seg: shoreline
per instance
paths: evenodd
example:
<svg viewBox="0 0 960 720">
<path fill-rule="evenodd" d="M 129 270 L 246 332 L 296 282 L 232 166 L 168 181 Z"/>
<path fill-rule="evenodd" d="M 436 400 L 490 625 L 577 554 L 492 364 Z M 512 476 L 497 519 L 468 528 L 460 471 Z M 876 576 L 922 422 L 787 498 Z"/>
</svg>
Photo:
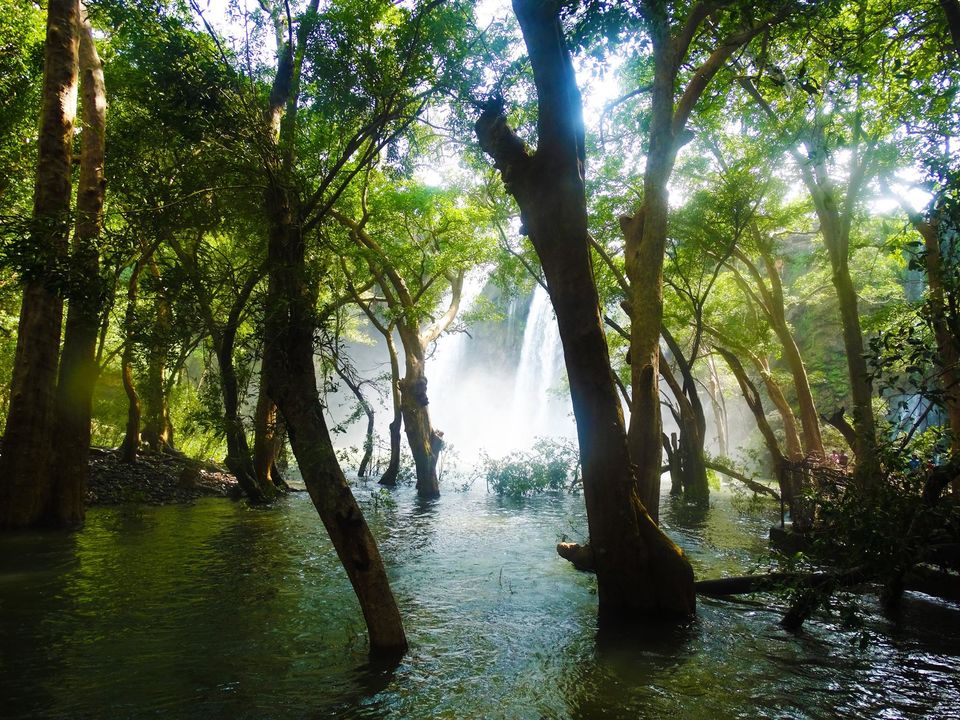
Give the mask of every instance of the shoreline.
<svg viewBox="0 0 960 720">
<path fill-rule="evenodd" d="M 87 507 L 112 506 L 128 504 L 162 505 L 187 504 L 204 497 L 220 497 L 238 499 L 242 493 L 236 478 L 224 468 L 209 461 L 203 462 L 173 453 L 141 452 L 134 463 L 121 462 L 118 449 L 97 447 L 92 447 L 90 451 L 89 471 L 86 495 Z"/>
</svg>

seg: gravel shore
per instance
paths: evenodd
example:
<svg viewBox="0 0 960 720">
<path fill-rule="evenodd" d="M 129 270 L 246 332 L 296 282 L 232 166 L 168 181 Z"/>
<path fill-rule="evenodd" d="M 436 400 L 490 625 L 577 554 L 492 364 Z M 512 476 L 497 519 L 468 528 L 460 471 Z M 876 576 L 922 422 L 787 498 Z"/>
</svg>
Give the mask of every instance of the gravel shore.
<svg viewBox="0 0 960 720">
<path fill-rule="evenodd" d="M 216 496 L 236 498 L 241 493 L 237 481 L 226 469 L 210 463 L 204 463 L 181 456 L 163 453 L 142 453 L 134 464 L 121 462 L 118 451 L 104 448 L 91 448 L 87 501 L 90 506 L 135 503 L 158 505 L 188 503 L 202 497 Z"/>
</svg>

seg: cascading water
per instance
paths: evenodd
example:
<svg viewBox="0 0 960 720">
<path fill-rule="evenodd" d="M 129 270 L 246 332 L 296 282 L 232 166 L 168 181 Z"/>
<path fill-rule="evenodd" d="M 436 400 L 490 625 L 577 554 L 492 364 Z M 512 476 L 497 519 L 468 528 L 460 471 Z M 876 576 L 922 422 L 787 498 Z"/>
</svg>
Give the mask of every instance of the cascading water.
<svg viewBox="0 0 960 720">
<path fill-rule="evenodd" d="M 517 364 L 516 350 L 505 349 L 499 354 L 481 351 L 482 338 L 462 333 L 440 339 L 433 357 L 427 361 L 431 416 L 434 426 L 444 432 L 444 439 L 463 456 L 475 456 L 481 449 L 495 456 L 516 449 L 529 447 L 538 436 L 573 436 L 575 431 L 570 414 L 569 401 L 562 392 L 564 367 L 559 336 L 548 294 L 538 285 L 531 298 Z M 505 319 L 499 325 L 500 340 L 508 346 L 519 325 L 519 304 L 512 301 Z M 482 290 L 482 279 L 472 295 L 465 289 L 463 311 L 469 310 Z"/>
<path fill-rule="evenodd" d="M 510 413 L 511 436 L 515 447 L 530 446 L 537 436 L 571 434 L 572 424 L 568 417 L 570 413 L 569 399 L 560 395 L 560 388 L 565 371 L 558 328 L 549 296 L 541 286 L 537 285 L 534 290 L 527 318 L 520 359 L 516 374 Z"/>
<path fill-rule="evenodd" d="M 481 450 L 495 456 L 530 447 L 537 437 L 575 437 L 575 427 L 564 379 L 565 372 L 559 335 L 548 294 L 538 285 L 529 299 L 515 298 L 506 303 L 502 320 L 469 324 L 466 332 L 446 333 L 428 353 L 426 364 L 430 416 L 434 428 L 444 433 L 448 447 L 458 453 L 462 465 L 472 465 Z M 348 351 L 361 376 L 369 378 L 384 374 L 386 347 L 372 334 L 375 344 L 351 344 Z M 487 272 L 477 272 L 466 277 L 458 322 L 477 305 L 489 278 Z M 389 398 L 367 392 L 377 409 L 377 434 L 386 439 L 390 414 Z M 342 421 L 356 404 L 352 397 L 342 390 L 331 398 L 328 410 L 335 420 Z M 362 423 L 354 422 L 336 439 L 339 447 L 359 447 L 362 443 Z"/>
</svg>

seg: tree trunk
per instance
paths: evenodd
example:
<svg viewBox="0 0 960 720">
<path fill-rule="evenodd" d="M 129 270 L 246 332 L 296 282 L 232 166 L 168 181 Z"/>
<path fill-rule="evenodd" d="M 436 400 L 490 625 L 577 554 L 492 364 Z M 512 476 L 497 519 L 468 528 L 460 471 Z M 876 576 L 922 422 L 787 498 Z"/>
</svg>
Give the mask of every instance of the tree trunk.
<svg viewBox="0 0 960 720">
<path fill-rule="evenodd" d="M 819 422 L 819 416 L 813 398 L 805 366 L 793 336 L 785 322 L 782 324 L 774 323 L 774 330 L 780 340 L 783 351 L 783 356 L 791 372 L 800 412 L 800 420 L 803 431 L 803 448 L 806 453 L 821 458 L 825 456 Z"/>
<path fill-rule="evenodd" d="M 945 212 L 944 208 L 934 207 L 931 219 L 922 219 L 914 215 L 911 219 L 924 241 L 924 257 L 928 279 L 930 315 L 942 369 L 943 400 L 947 412 L 950 429 L 951 450 L 955 454 L 960 453 L 960 339 L 951 331 L 947 316 L 947 301 L 943 280 L 944 273 L 942 253 L 940 246 L 940 223 L 939 214 Z"/>
<path fill-rule="evenodd" d="M 225 435 L 227 446 L 227 455 L 225 464 L 238 481 L 248 499 L 254 503 L 264 503 L 273 499 L 277 494 L 272 482 L 261 482 L 254 466 L 240 409 L 238 382 L 234 365 L 233 356 L 235 329 L 228 329 L 219 340 L 215 341 L 221 388 L 224 403 Z"/>
<path fill-rule="evenodd" d="M 802 459 L 804 454 L 803 447 L 798 429 L 795 415 L 782 390 L 772 375 L 769 365 L 766 360 L 755 356 L 751 353 L 751 357 L 763 381 L 769 397 L 780 414 L 784 428 L 786 456 L 791 460 L 798 461 Z M 819 424 L 817 424 L 817 437 L 819 437 Z"/>
<path fill-rule="evenodd" d="M 133 364 L 134 339 L 133 332 L 140 275 L 147 258 L 142 255 L 133 266 L 127 289 L 127 304 L 124 320 L 124 343 L 121 359 L 121 373 L 124 390 L 128 400 L 128 409 L 125 435 L 120 451 L 122 461 L 128 463 L 135 462 L 139 451 L 140 442 L 141 408 L 139 396 L 134 383 Z"/>
<path fill-rule="evenodd" d="M 147 370 L 142 395 L 145 406 L 145 423 L 141 433 L 142 440 L 156 453 L 173 447 L 172 426 L 169 415 L 168 399 L 165 390 L 165 379 L 167 352 L 173 322 L 171 306 L 158 286 L 155 307 L 155 318 L 147 351 Z M 161 275 L 155 259 L 151 254 L 147 261 L 147 265 L 154 280 L 159 285 Z"/>
<path fill-rule="evenodd" d="M 678 457 L 670 459 L 671 475 L 678 464 L 680 482 L 685 501 L 706 507 L 709 502 L 709 488 L 704 451 L 704 441 L 702 433 L 703 421 L 702 414 L 699 418 L 695 408 L 677 381 L 668 362 L 661 355 L 660 362 L 660 373 L 670 388 L 676 400 L 678 411 L 674 415 L 680 427 L 679 446 L 676 451 Z M 703 407 L 697 404 L 701 413 Z"/>
<path fill-rule="evenodd" d="M 864 487 L 876 484 L 878 469 L 876 427 L 872 409 L 872 385 L 867 366 L 862 329 L 860 323 L 857 296 L 849 270 L 849 243 L 852 221 L 861 192 L 864 186 L 872 150 L 856 146 L 851 149 L 851 168 L 842 209 L 839 203 L 836 191 L 825 166 L 826 144 L 822 126 L 817 125 L 808 150 L 813 162 L 808 162 L 798 151 L 794 151 L 794 157 L 799 165 L 804 182 L 810 192 L 820 224 L 820 229 L 831 263 L 832 279 L 837 295 L 853 405 L 853 424 L 857 434 L 855 451 L 857 462 L 854 474 L 855 480 Z M 855 136 L 861 136 L 861 127 L 854 128 Z"/>
<path fill-rule="evenodd" d="M 732 351 L 716 346 L 717 351 L 723 356 L 738 381 L 745 400 L 754 416 L 771 458 L 773 472 L 778 482 L 781 497 L 789 508 L 794 525 L 797 530 L 804 530 L 810 527 L 812 520 L 812 510 L 804 500 L 803 492 L 794 473 L 788 471 L 786 459 L 781 451 L 775 434 L 766 419 L 759 393 L 755 385 L 748 377 L 742 364 Z"/>
<path fill-rule="evenodd" d="M 276 467 L 283 441 L 282 428 L 276 405 L 265 390 L 266 383 L 263 368 L 261 368 L 260 385 L 254 421 L 254 433 L 253 464 L 258 486 L 272 486 L 277 489 L 285 488 L 285 484 Z"/>
<path fill-rule="evenodd" d="M 728 422 L 724 398 L 719 376 L 713 356 L 708 356 L 708 364 L 710 372 L 707 386 L 712 408 L 714 415 L 718 446 L 718 453 L 720 457 L 729 457 L 729 437 Z"/>
<path fill-rule="evenodd" d="M 391 394 L 393 410 L 393 418 L 389 425 L 390 458 L 387 467 L 379 480 L 379 484 L 391 487 L 397 484 L 400 463 L 402 418 L 399 361 L 395 345 L 389 327 L 384 335 L 389 355 L 391 371 Z"/>
<path fill-rule="evenodd" d="M 404 653 L 407 645 L 398 607 L 392 594 L 381 557 L 372 534 L 337 462 L 317 390 L 313 351 L 315 288 L 309 287 L 305 265 L 305 244 L 298 225 L 294 220 L 287 189 L 274 185 L 268 189 L 266 207 L 270 228 L 269 253 L 270 277 L 265 334 L 264 375 L 267 393 L 276 403 L 285 420 L 291 443 L 308 491 L 355 591 L 368 628 L 371 655 L 393 655 Z"/>
<path fill-rule="evenodd" d="M 950 33 L 954 51 L 960 56 L 960 2 L 957 0 L 940 0 L 940 4 L 945 16 Z"/>
<path fill-rule="evenodd" d="M 442 434 L 432 428 L 428 410 L 427 381 L 424 371 L 424 352 L 417 332 L 411 328 L 400 327 L 400 334 L 405 353 L 405 376 L 399 385 L 401 401 L 400 406 L 404 427 L 416 468 L 418 497 L 433 498 L 440 496 L 437 469 L 440 453 L 443 447 Z"/>
<path fill-rule="evenodd" d="M 858 482 L 865 486 L 873 484 L 876 480 L 875 474 L 879 470 L 876 455 L 876 431 L 872 407 L 872 385 L 868 372 L 862 331 L 859 318 L 858 301 L 845 257 L 834 266 L 833 279 L 839 303 L 853 402 L 853 424 L 856 431 L 856 442 L 855 451 L 857 462 L 854 475 Z"/>
<path fill-rule="evenodd" d="M 501 108 L 492 103 L 482 114 L 475 127 L 482 148 L 493 158 L 507 188 L 520 206 L 522 223 L 539 255 L 558 323 L 577 426 L 591 546 L 596 561 L 600 626 L 615 626 L 646 617 L 687 617 L 695 611 L 692 570 L 683 552 L 657 527 L 638 496 L 636 478 L 632 471 L 619 400 L 611 372 L 589 252 L 584 177 L 584 142 L 580 94 L 555 6 L 535 0 L 513 0 L 531 61 L 538 95 L 538 150 L 531 155 L 507 124 Z M 659 483 L 660 435 L 655 435 L 656 476 Z M 655 380 L 658 350 L 648 366 Z"/>
<path fill-rule="evenodd" d="M 786 319 L 786 309 L 780 271 L 770 249 L 764 247 L 765 243 L 759 242 L 763 261 L 770 287 L 769 293 L 763 284 L 763 280 L 755 268 L 751 267 L 755 280 L 761 285 L 760 290 L 766 305 L 766 314 L 774 331 L 781 343 L 784 358 L 791 373 L 800 411 L 800 420 L 803 431 L 803 452 L 821 459 L 825 456 L 817 411 L 803 359 Z M 788 437 L 788 455 L 792 452 L 792 437 Z M 763 377 L 766 384 L 769 373 L 768 367 Z"/>
<path fill-rule="evenodd" d="M 53 288 L 56 279 L 47 274 L 53 260 L 65 256 L 68 247 L 73 131 L 76 108 L 79 38 L 79 0 L 48 0 L 48 9 L 36 181 L 34 195 L 32 242 L 36 243 L 33 252 L 37 267 L 26 268 L 10 392 L 10 405 L 0 459 L 0 529 L 31 526 L 39 521 L 49 496 L 49 465 L 54 429 L 54 411 L 62 314 L 62 299 Z"/>
<path fill-rule="evenodd" d="M 76 211 L 77 217 L 71 270 L 77 279 L 71 285 L 57 392 L 56 444 L 53 475 L 51 479 L 52 493 L 47 512 L 50 523 L 60 526 L 77 524 L 84 520 L 93 392 L 99 370 L 96 357 L 96 349 L 103 303 L 99 279 L 99 253 L 96 242 L 100 234 L 106 181 L 104 176 L 106 99 L 102 65 L 95 46 L 92 28 L 84 10 L 79 47 L 80 86 L 82 94 L 82 115 L 81 158 Z"/>
</svg>

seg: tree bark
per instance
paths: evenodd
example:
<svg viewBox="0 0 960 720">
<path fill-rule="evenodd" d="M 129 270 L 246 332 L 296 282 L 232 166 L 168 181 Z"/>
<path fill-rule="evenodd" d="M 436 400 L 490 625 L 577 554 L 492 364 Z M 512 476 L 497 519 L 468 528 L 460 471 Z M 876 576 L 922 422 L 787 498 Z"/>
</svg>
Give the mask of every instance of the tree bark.
<svg viewBox="0 0 960 720">
<path fill-rule="evenodd" d="M 599 618 L 601 626 L 615 626 L 646 617 L 687 617 L 695 611 L 692 570 L 683 552 L 659 530 L 639 498 L 627 446 L 622 414 L 611 371 L 590 259 L 584 180 L 584 142 L 580 93 L 555 6 L 535 0 L 513 0 L 531 61 L 538 95 L 538 149 L 532 155 L 507 124 L 500 104 L 490 103 L 477 121 L 476 132 L 482 148 L 493 158 L 508 191 L 520 206 L 522 223 L 539 255 L 558 323 L 570 385 L 579 442 L 591 548 L 597 563 Z M 659 433 L 656 437 L 657 473 L 659 479 Z"/>
<path fill-rule="evenodd" d="M 943 280 L 944 270 L 940 242 L 940 213 L 944 212 L 943 208 L 934 206 L 927 219 L 911 213 L 911 220 L 924 241 L 924 257 L 928 280 L 930 314 L 942 370 L 941 386 L 944 392 L 944 404 L 947 412 L 951 438 L 951 449 L 954 454 L 960 453 L 960 339 L 951 329 L 947 317 L 947 300 Z M 960 24 L 960 8 L 957 20 Z"/>
<path fill-rule="evenodd" d="M 400 406 L 404 428 L 416 468 L 418 497 L 433 498 L 440 496 L 437 469 L 440 453 L 443 447 L 442 435 L 432 427 L 428 408 L 427 381 L 424 371 L 424 349 L 417 331 L 401 324 L 399 328 L 405 356 L 405 374 L 399 385 L 401 402 Z"/>
<path fill-rule="evenodd" d="M 48 519 L 53 525 L 66 526 L 82 523 L 85 515 L 86 493 L 93 393 L 99 372 L 96 351 L 103 302 L 99 279 L 99 252 L 97 244 L 101 229 L 106 179 L 104 173 L 106 109 L 106 96 L 102 65 L 96 49 L 91 25 L 83 9 L 79 46 L 79 61 L 82 115 L 81 153 L 71 271 L 77 280 L 71 284 L 57 391 L 54 471 L 51 480 L 52 493 L 47 510 Z"/>
<path fill-rule="evenodd" d="M 69 231 L 68 219 L 71 200 L 71 168 L 78 75 L 79 29 L 79 0 L 50 0 L 48 4 L 42 98 L 33 217 L 34 259 L 38 265 L 24 273 L 24 285 L 10 393 L 10 405 L 0 458 L 0 529 L 31 526 L 40 521 L 50 493 L 48 469 L 55 426 L 54 412 L 62 314 L 62 299 L 54 288 L 56 281 L 49 266 L 66 255 Z"/>
<path fill-rule="evenodd" d="M 794 413 L 781 388 L 772 375 L 769 365 L 765 358 L 756 357 L 751 352 L 750 356 L 766 388 L 768 397 L 777 409 L 783 423 L 786 455 L 790 460 L 797 461 L 801 460 L 804 455 L 803 446 Z M 819 438 L 819 424 L 816 431 Z"/>
<path fill-rule="evenodd" d="M 285 490 L 287 487 L 277 468 L 277 461 L 282 447 L 283 439 L 282 425 L 274 402 L 265 391 L 265 381 L 262 370 L 254 421 L 254 439 L 253 458 L 254 472 L 259 486 L 264 487 L 272 486 L 279 490 Z"/>
<path fill-rule="evenodd" d="M 788 472 L 787 462 L 779 446 L 775 434 L 766 419 L 759 393 L 755 385 L 748 377 L 742 364 L 732 351 L 717 346 L 716 349 L 726 361 L 738 381 L 745 399 L 755 419 L 771 458 L 773 471 L 778 483 L 782 499 L 790 509 L 791 515 L 795 528 L 802 531 L 808 528 L 812 522 L 811 508 L 804 502 L 802 490 L 793 472 Z"/>
<path fill-rule="evenodd" d="M 675 397 L 678 411 L 674 416 L 680 427 L 679 446 L 676 452 L 678 458 L 670 458 L 671 474 L 678 469 L 680 476 L 680 484 L 685 500 L 698 505 L 705 506 L 709 503 L 709 487 L 704 452 L 702 406 L 698 406 L 700 410 L 700 416 L 676 379 L 668 362 L 661 356 L 659 366 L 661 376 L 667 383 Z"/>
<path fill-rule="evenodd" d="M 719 8 L 709 3 L 696 3 L 673 30 L 666 4 L 649 0 L 642 3 L 647 33 L 653 49 L 653 80 L 650 90 L 650 120 L 641 208 L 635 214 L 622 216 L 619 221 L 625 240 L 625 267 L 630 283 L 628 310 L 631 317 L 631 381 L 633 386 L 629 440 L 631 458 L 637 467 L 637 479 L 641 500 L 655 515 L 659 494 L 661 457 L 660 448 L 661 424 L 659 405 L 658 368 L 663 305 L 663 264 L 667 238 L 668 196 L 667 187 L 679 148 L 691 138 L 687 122 L 696 104 L 711 81 L 736 51 L 765 29 L 788 15 L 793 5 L 786 4 L 774 15 L 749 27 L 738 30 L 720 40 L 706 59 L 696 67 L 681 93 L 676 97 L 677 76 L 687 57 L 692 40 L 708 17 Z"/>
<path fill-rule="evenodd" d="M 803 432 L 803 449 L 805 453 L 822 459 L 825 456 L 819 422 L 819 417 L 813 397 L 806 368 L 792 332 L 786 320 L 786 309 L 780 272 L 770 252 L 763 250 L 764 243 L 758 243 L 762 249 L 762 257 L 770 285 L 769 292 L 757 272 L 753 270 L 765 303 L 764 309 L 774 331 L 780 341 L 784 358 L 791 373 L 800 411 L 800 420 Z M 788 444 L 788 454 L 792 450 Z"/>
<path fill-rule="evenodd" d="M 960 56 L 960 2 L 957 0 L 940 0 L 940 4 L 945 16 L 953 46 L 955 52 Z"/>
</svg>

